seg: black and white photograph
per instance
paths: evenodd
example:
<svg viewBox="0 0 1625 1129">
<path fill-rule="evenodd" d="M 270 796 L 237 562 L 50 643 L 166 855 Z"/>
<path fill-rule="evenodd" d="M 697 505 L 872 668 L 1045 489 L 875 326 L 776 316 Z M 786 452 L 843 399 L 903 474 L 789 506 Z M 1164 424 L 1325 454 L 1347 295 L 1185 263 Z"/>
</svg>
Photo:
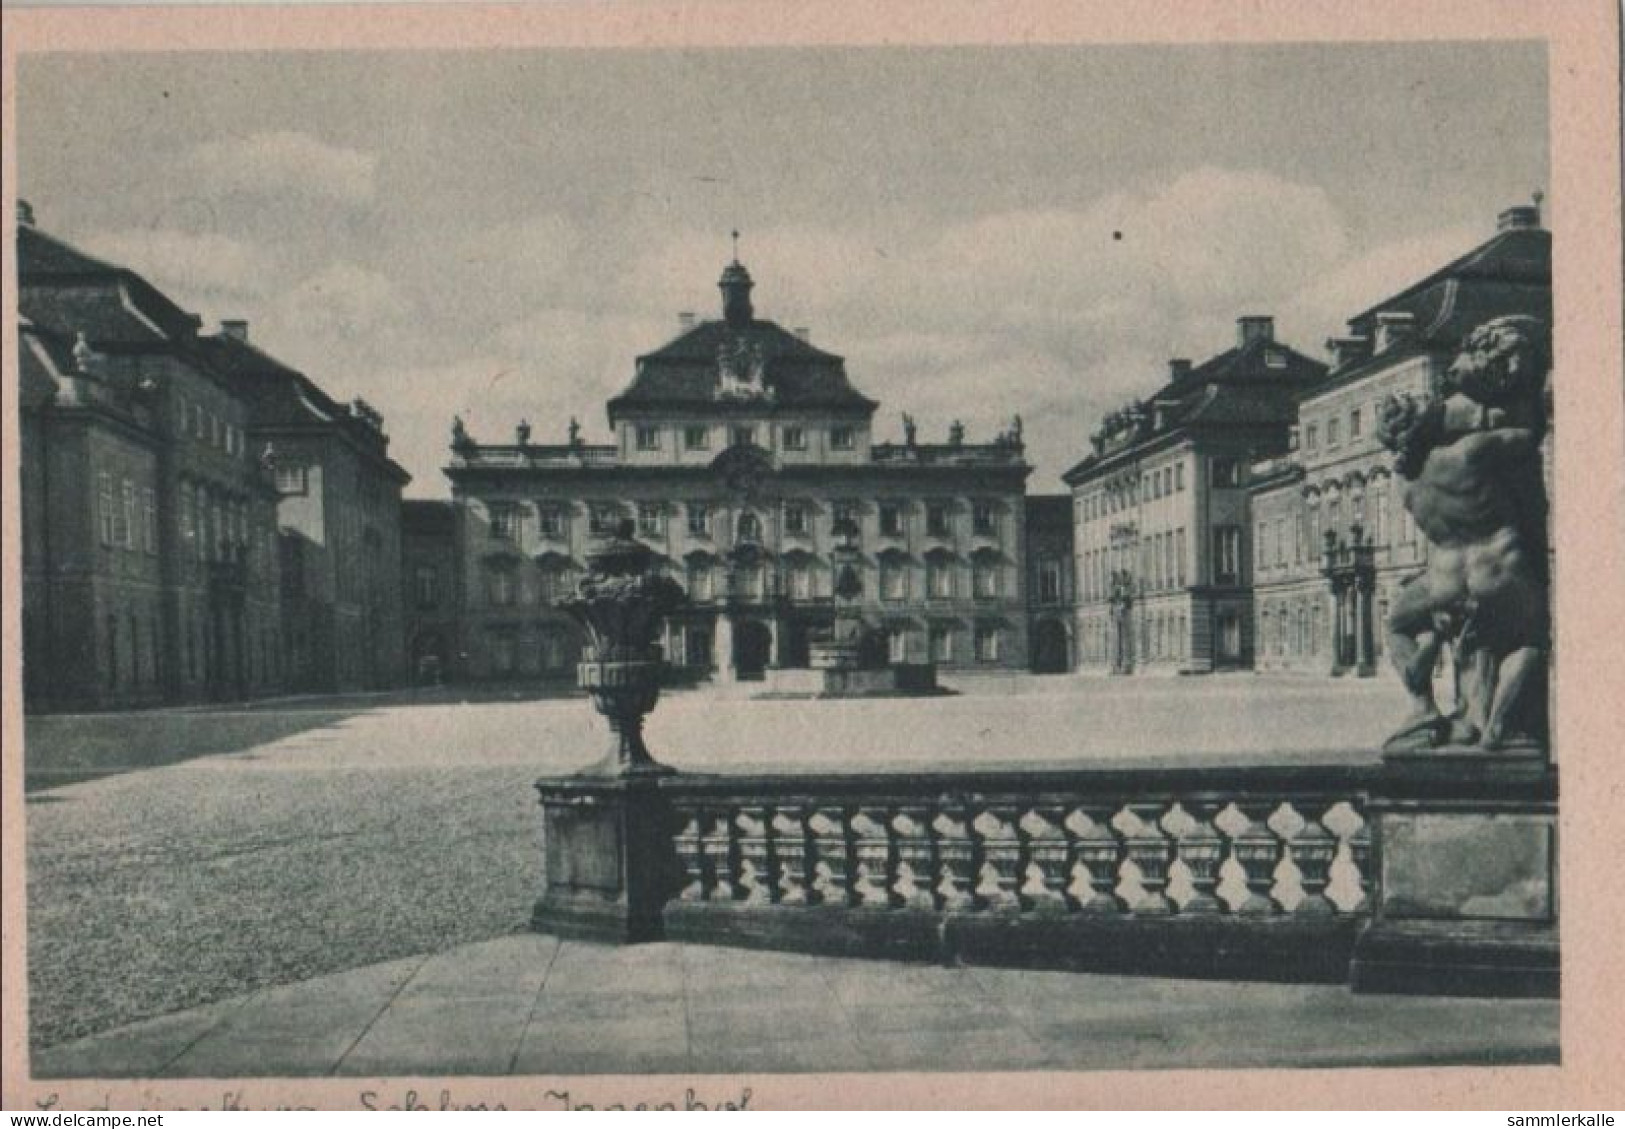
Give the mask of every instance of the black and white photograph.
<svg viewBox="0 0 1625 1129">
<path fill-rule="evenodd" d="M 257 1080 L 353 1080 L 360 1109 L 479 1102 L 477 1079 L 539 1079 L 530 1109 L 589 1101 L 588 1077 L 694 1078 L 659 1101 L 747 1108 L 770 1076 L 1562 1066 L 1561 1020 L 1575 993 L 1559 928 L 1559 767 L 1598 751 L 1556 739 L 1570 684 L 1557 594 L 1573 574 L 1557 518 L 1572 492 L 1619 489 L 1618 451 L 1591 483 L 1557 474 L 1573 406 L 1619 375 L 1569 369 L 1553 269 L 1569 199 L 1554 168 L 1552 55 L 1543 39 L 1505 36 L 1300 41 L 839 43 L 31 50 L 14 57 L 6 380 L 10 701 L 11 905 L 26 902 L 25 958 L 27 1101 L 94 1079 L 250 1095 Z M 408 1093 L 385 1078 L 445 1079 Z"/>
</svg>

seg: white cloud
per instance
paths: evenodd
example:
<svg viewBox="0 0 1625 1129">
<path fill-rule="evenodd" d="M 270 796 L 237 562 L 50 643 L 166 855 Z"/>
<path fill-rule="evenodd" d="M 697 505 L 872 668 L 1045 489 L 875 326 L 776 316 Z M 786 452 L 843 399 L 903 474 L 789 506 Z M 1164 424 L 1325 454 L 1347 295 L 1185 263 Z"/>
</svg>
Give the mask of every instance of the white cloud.
<svg viewBox="0 0 1625 1129">
<path fill-rule="evenodd" d="M 270 319 L 276 324 L 307 338 L 330 336 L 353 340 L 366 335 L 368 348 L 388 348 L 390 343 L 385 331 L 391 321 L 406 318 L 410 308 L 391 279 L 378 271 L 350 262 L 333 262 L 279 295 Z"/>
<path fill-rule="evenodd" d="M 333 145 L 305 133 L 289 131 L 261 132 L 246 137 L 205 142 L 195 146 L 185 164 L 188 172 L 202 188 L 216 191 L 261 196 L 306 196 L 355 205 L 372 200 L 376 190 L 378 155 Z"/>
</svg>

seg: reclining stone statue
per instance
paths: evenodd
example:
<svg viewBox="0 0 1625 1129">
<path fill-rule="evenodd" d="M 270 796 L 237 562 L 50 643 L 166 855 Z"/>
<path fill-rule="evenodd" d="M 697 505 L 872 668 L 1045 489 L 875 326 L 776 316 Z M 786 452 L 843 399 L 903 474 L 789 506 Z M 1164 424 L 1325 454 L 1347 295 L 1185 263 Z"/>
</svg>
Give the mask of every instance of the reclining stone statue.
<svg viewBox="0 0 1625 1129">
<path fill-rule="evenodd" d="M 1412 711 L 1384 746 L 1391 751 L 1467 746 L 1489 751 L 1547 743 L 1545 673 L 1550 644 L 1550 585 L 1547 561 L 1547 507 L 1540 449 L 1546 430 L 1550 340 L 1545 324 L 1532 317 L 1510 316 L 1489 321 L 1469 334 L 1437 393 L 1426 400 L 1392 395 L 1381 405 L 1378 439 L 1394 454 L 1405 506 L 1428 541 L 1427 567 L 1402 587 L 1387 624 L 1390 656 L 1411 699 Z M 1432 686 L 1434 666 L 1447 644 L 1457 671 L 1458 700 L 1449 717 L 1441 713 Z"/>
</svg>

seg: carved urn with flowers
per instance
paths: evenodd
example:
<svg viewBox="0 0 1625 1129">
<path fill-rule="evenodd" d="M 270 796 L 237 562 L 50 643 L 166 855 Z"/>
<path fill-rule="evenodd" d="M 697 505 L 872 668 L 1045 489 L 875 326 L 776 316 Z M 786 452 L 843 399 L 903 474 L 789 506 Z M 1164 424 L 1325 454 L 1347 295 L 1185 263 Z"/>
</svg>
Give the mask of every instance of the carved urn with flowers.
<svg viewBox="0 0 1625 1129">
<path fill-rule="evenodd" d="M 587 556 L 588 571 L 572 594 L 557 605 L 583 626 L 589 638 L 578 667 L 578 684 L 590 694 L 597 710 L 607 719 L 612 735 L 607 757 L 587 772 L 593 775 L 630 776 L 661 774 L 675 771 L 654 761 L 643 739 L 643 720 L 658 700 L 663 660 L 653 645 L 662 620 L 681 605 L 686 597 L 679 584 L 654 569 L 654 552 L 635 539 L 631 520 L 619 522 L 612 537 Z"/>
</svg>

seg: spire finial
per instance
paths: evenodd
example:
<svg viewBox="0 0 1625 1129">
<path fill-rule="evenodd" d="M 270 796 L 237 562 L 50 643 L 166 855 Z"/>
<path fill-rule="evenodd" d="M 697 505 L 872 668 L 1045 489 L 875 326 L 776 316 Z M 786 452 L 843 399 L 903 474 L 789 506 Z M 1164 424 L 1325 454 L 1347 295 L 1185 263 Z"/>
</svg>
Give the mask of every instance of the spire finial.
<svg viewBox="0 0 1625 1129">
<path fill-rule="evenodd" d="M 732 254 L 732 260 L 736 265 L 739 261 L 738 256 L 738 246 L 740 235 L 739 231 L 736 229 L 731 232 L 733 249 Z"/>
</svg>

